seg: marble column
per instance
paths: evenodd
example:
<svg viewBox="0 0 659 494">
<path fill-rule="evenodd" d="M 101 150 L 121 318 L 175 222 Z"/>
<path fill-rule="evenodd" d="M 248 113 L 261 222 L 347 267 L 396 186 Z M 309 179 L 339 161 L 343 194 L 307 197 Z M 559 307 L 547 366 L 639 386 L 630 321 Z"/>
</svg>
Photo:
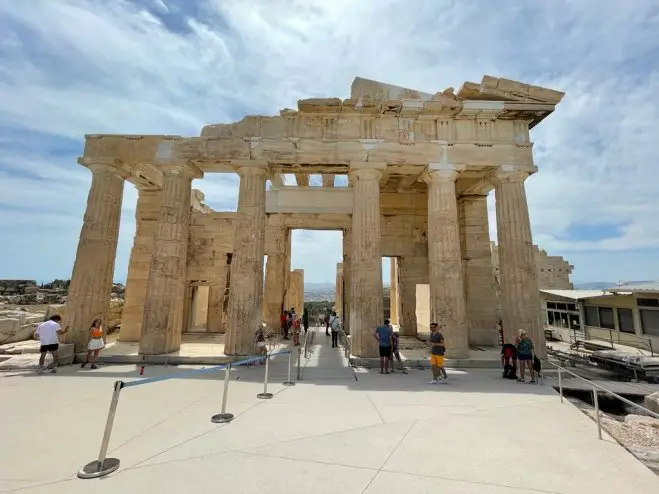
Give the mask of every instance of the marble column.
<svg viewBox="0 0 659 494">
<path fill-rule="evenodd" d="M 390 321 L 393 326 L 399 324 L 399 307 L 398 284 L 398 259 L 395 257 L 391 257 L 390 260 Z"/>
<path fill-rule="evenodd" d="M 337 263 L 336 271 L 335 288 L 335 302 L 334 306 L 338 316 L 343 318 L 343 263 Z"/>
<path fill-rule="evenodd" d="M 359 167 L 350 172 L 353 182 L 352 247 L 351 272 L 351 293 L 350 324 L 352 337 L 351 348 L 353 354 L 359 357 L 378 357 L 378 344 L 372 335 L 375 327 L 383 322 L 382 271 L 382 262 L 380 249 L 381 235 L 380 195 L 379 182 L 382 171 L 373 167 Z"/>
<path fill-rule="evenodd" d="M 265 280 L 264 303 L 264 318 L 267 326 L 273 329 L 278 329 L 280 326 L 280 319 L 282 312 L 285 296 L 286 268 L 287 248 L 290 241 L 290 231 L 282 223 L 272 225 L 268 224 L 266 234 L 271 240 L 269 244 L 270 248 L 267 257 Z"/>
<path fill-rule="evenodd" d="M 504 339 L 513 343 L 519 329 L 526 329 L 527 333 L 534 343 L 538 356 L 546 356 L 544 333 L 539 317 L 540 297 L 530 221 L 524 183 L 529 173 L 504 166 L 494 179 L 495 190 L 500 284 L 503 315 Z"/>
<path fill-rule="evenodd" d="M 446 357 L 451 358 L 465 358 L 469 357 L 468 330 L 463 275 L 455 181 L 459 172 L 446 166 L 445 169 L 429 169 L 426 178 L 428 185 L 428 249 L 431 320 L 446 326 L 441 329 L 444 336 L 446 347 Z"/>
<path fill-rule="evenodd" d="M 463 196 L 459 200 L 460 231 L 464 269 L 465 296 L 467 307 L 467 318 L 469 322 L 469 342 L 475 345 L 494 346 L 498 341 L 498 336 L 496 331 L 498 302 L 496 292 L 489 233 L 489 225 L 487 205 L 487 194 Z"/>
<path fill-rule="evenodd" d="M 343 311 L 342 315 L 343 328 L 346 334 L 350 334 L 350 320 L 351 292 L 351 276 L 352 240 L 352 233 L 350 229 L 346 229 L 343 233 Z"/>
<path fill-rule="evenodd" d="M 231 271 L 231 287 L 229 296 L 228 319 L 228 329 L 225 341 L 225 355 L 250 355 L 253 351 L 253 335 L 262 322 L 263 280 L 263 269 L 265 245 L 265 196 L 266 174 L 267 170 L 265 166 L 242 166 L 237 168 L 237 172 L 240 177 L 240 184 L 238 206 Z"/>
<path fill-rule="evenodd" d="M 418 332 L 417 317 L 417 285 L 428 283 L 424 276 L 428 270 L 428 263 L 427 258 L 411 257 L 400 257 L 398 261 L 399 285 L 400 313 L 399 319 L 400 329 L 400 335 L 405 336 L 416 337 Z"/>
<path fill-rule="evenodd" d="M 118 340 L 126 342 L 139 342 L 141 335 L 145 300 L 154 246 L 154 239 L 159 216 L 161 189 L 157 188 L 139 187 L 135 218 L 136 222 L 136 231 L 133 246 L 131 250 L 124 299 L 124 305 L 122 315 L 121 329 Z"/>
<path fill-rule="evenodd" d="M 207 333 L 224 333 L 226 329 L 224 317 L 224 304 L 226 291 L 227 275 L 227 258 L 226 254 L 221 254 L 214 267 L 212 278 L 212 283 L 209 288 L 208 314 L 207 319 Z"/>
<path fill-rule="evenodd" d="M 70 326 L 70 332 L 65 336 L 64 341 L 74 343 L 76 352 L 85 351 L 88 340 L 88 331 L 94 319 L 100 318 L 105 325 L 109 305 L 112 286 L 122 203 L 125 173 L 110 162 L 89 161 L 84 163 L 92 173 L 92 181 L 90 189 L 71 279 L 64 325 Z"/>
<path fill-rule="evenodd" d="M 191 183 L 193 178 L 201 177 L 201 173 L 189 164 L 165 164 L 159 167 L 163 175 L 163 182 L 158 221 L 154 241 L 154 248 L 149 275 L 149 280 L 144 305 L 144 312 L 139 350 L 141 355 L 149 355 L 170 353 L 179 350 L 183 323 L 186 288 L 186 275 L 191 196 Z"/>
</svg>

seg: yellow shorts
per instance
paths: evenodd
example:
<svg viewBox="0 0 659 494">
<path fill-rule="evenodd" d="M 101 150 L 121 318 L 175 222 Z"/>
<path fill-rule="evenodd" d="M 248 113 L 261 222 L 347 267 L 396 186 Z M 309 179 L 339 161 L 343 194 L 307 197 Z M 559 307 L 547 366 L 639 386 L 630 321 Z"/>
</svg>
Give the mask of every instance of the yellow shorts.
<svg viewBox="0 0 659 494">
<path fill-rule="evenodd" d="M 443 367 L 444 365 L 444 356 L 440 355 L 432 355 L 431 353 L 430 358 L 430 362 L 432 366 Z"/>
</svg>

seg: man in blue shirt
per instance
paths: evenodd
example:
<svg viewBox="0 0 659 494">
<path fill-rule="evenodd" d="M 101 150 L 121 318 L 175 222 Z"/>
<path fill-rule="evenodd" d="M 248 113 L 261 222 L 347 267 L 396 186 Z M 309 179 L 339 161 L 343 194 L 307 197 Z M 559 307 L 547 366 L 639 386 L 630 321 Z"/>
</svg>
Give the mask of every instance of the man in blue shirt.
<svg viewBox="0 0 659 494">
<path fill-rule="evenodd" d="M 389 366 L 389 359 L 391 355 L 393 341 L 392 343 L 393 331 L 388 319 L 384 319 L 384 325 L 380 325 L 375 329 L 374 336 L 379 344 L 380 368 L 380 374 L 389 374 L 388 368 Z"/>
</svg>

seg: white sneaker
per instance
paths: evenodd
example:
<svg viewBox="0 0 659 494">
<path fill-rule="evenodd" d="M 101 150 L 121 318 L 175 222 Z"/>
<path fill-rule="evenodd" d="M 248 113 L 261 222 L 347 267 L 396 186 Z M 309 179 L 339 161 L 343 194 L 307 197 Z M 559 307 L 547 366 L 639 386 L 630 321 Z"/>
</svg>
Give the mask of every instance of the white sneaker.
<svg viewBox="0 0 659 494">
<path fill-rule="evenodd" d="M 428 381 L 428 384 L 437 384 L 438 382 L 438 381 L 434 379 L 430 381 Z"/>
<path fill-rule="evenodd" d="M 446 384 L 446 379 L 442 378 L 441 378 L 437 380 L 437 383 L 440 384 Z"/>
</svg>

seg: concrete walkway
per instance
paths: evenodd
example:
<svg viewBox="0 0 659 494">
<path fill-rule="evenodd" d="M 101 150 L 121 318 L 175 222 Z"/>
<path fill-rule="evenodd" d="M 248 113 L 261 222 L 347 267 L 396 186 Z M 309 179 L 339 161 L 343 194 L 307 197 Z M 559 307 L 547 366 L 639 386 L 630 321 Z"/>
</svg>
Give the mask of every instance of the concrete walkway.
<svg viewBox="0 0 659 494">
<path fill-rule="evenodd" d="M 154 383 L 122 390 L 109 454 L 122 460 L 119 472 L 100 480 L 79 480 L 74 473 L 97 455 L 114 380 L 138 380 L 138 368 L 128 365 L 106 366 L 96 372 L 75 367 L 62 368 L 57 375 L 0 375 L 2 418 L 0 425 L 0 492 L 51 493 L 256 493 L 529 493 L 659 493 L 659 478 L 608 436 L 598 441 L 594 423 L 569 403 L 562 404 L 549 384 L 535 386 L 502 380 L 498 371 L 471 369 L 450 372 L 451 382 L 445 385 L 427 385 L 427 371 L 381 376 L 374 370 L 353 370 L 346 365 L 342 349 L 331 349 L 323 330 L 318 330 L 313 351 L 303 371 L 303 380 L 293 387 L 282 387 L 288 357 L 280 356 L 273 359 L 270 390 L 276 394 L 272 400 L 256 400 L 256 394 L 263 390 L 263 367 L 240 368 L 232 373 L 228 411 L 237 415 L 232 424 L 212 424 L 209 417 L 221 410 L 223 372 Z M 179 371 L 183 368 L 146 367 L 145 378 Z"/>
</svg>

